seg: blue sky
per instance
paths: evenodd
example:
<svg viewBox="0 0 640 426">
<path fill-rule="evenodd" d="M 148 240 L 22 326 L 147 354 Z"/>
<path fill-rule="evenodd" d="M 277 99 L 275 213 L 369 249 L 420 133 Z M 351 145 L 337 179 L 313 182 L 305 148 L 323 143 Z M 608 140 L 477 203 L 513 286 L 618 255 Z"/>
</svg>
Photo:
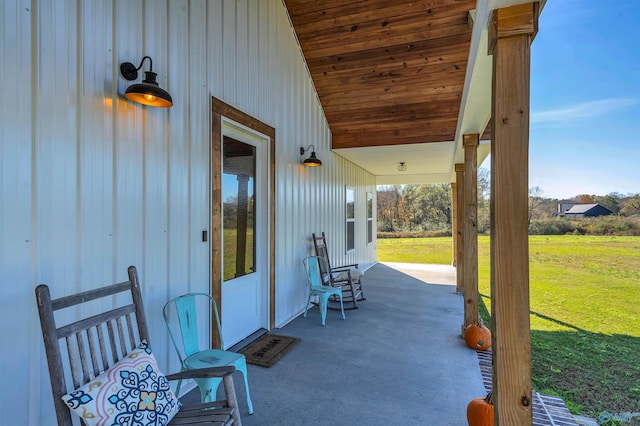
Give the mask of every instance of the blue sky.
<svg viewBox="0 0 640 426">
<path fill-rule="evenodd" d="M 529 187 L 541 187 L 544 197 L 569 198 L 579 194 L 605 195 L 612 192 L 626 193 L 640 193 L 640 0 L 548 0 L 539 20 L 539 32 L 532 46 L 531 69 L 531 110 Z"/>
</svg>

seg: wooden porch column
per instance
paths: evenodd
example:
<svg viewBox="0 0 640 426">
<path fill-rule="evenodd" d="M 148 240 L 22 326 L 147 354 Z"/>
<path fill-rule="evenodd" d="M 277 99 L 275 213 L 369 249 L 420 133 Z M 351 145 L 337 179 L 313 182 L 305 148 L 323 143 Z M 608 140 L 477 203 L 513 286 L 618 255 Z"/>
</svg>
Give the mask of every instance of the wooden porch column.
<svg viewBox="0 0 640 426">
<path fill-rule="evenodd" d="M 479 134 L 467 134 L 463 136 L 464 158 L 465 162 L 464 167 L 464 220 L 463 239 L 464 253 L 463 257 L 464 283 L 464 328 L 471 324 L 476 324 L 478 320 L 478 258 L 477 235 L 477 150 L 479 143 Z"/>
<path fill-rule="evenodd" d="M 456 267 L 456 278 L 457 276 L 456 292 L 460 294 L 464 294 L 464 270 L 462 261 L 464 252 L 463 247 L 463 228 L 464 206 L 464 201 L 463 197 L 464 189 L 464 164 L 455 164 L 456 180 L 456 198 L 455 202 L 457 206 L 456 227 L 456 234 L 454 237 L 456 240 L 456 258 L 457 262 Z"/>
<path fill-rule="evenodd" d="M 451 211 L 452 233 L 452 266 L 455 267 L 457 266 L 457 191 L 456 193 L 457 186 L 455 182 L 451 182 Z"/>
<path fill-rule="evenodd" d="M 532 425 L 532 401 L 529 294 L 528 215 L 528 156 L 530 100 L 530 45 L 537 30 L 538 14 L 538 3 L 530 3 L 494 10 L 489 30 L 489 53 L 493 55 L 491 176 L 491 277 L 493 352 L 493 380 L 495 425 Z"/>
</svg>

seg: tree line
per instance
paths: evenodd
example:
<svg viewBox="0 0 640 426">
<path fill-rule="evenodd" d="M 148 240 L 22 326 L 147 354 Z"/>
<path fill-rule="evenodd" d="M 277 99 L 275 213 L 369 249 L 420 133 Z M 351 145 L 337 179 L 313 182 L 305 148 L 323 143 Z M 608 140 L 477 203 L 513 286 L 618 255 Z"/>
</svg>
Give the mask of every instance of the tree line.
<svg viewBox="0 0 640 426">
<path fill-rule="evenodd" d="M 451 235 L 452 225 L 451 184 L 421 184 L 419 185 L 396 185 L 379 187 L 377 193 L 377 220 L 379 233 L 421 233 L 425 235 Z M 558 216 L 558 203 L 599 204 L 610 210 L 617 219 L 601 219 L 616 224 L 611 226 L 601 225 L 608 229 L 610 227 L 640 230 L 640 194 L 628 194 L 612 193 L 602 196 L 586 194 L 581 194 L 569 199 L 546 198 L 542 189 L 537 186 L 529 190 L 529 225 L 531 234 L 549 234 L 573 232 L 588 233 L 594 226 L 590 224 L 591 228 L 583 226 L 584 222 L 567 221 Z M 481 167 L 478 171 L 478 202 L 477 228 L 479 233 L 488 233 L 490 225 L 490 186 L 489 171 Z M 628 221 L 620 218 L 635 218 Z"/>
</svg>

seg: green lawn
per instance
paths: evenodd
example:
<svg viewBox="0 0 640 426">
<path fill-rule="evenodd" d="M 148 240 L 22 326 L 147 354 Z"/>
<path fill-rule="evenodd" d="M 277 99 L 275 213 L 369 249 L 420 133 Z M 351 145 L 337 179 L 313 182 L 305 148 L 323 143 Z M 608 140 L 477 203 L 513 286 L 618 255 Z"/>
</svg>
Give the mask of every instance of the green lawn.
<svg viewBox="0 0 640 426">
<path fill-rule="evenodd" d="M 225 228 L 223 236 L 223 280 L 226 281 L 235 278 L 237 273 L 237 230 L 233 229 Z M 248 274 L 252 272 L 251 268 L 254 267 L 253 246 L 253 230 L 248 228 L 246 236 L 246 247 L 244 265 L 244 274 Z"/>
<path fill-rule="evenodd" d="M 531 236 L 529 241 L 530 259 L 530 292 L 533 382 L 537 391 L 561 395 L 573 412 L 594 417 L 605 411 L 611 413 L 640 412 L 640 237 L 550 236 Z M 378 239 L 378 261 L 451 264 L 451 238 L 426 238 L 422 239 Z M 483 314 L 486 320 L 490 310 L 489 237 L 480 236 L 478 241 L 479 257 L 479 290 L 486 309 Z M 640 416 L 632 422 L 624 424 L 640 424 Z"/>
</svg>

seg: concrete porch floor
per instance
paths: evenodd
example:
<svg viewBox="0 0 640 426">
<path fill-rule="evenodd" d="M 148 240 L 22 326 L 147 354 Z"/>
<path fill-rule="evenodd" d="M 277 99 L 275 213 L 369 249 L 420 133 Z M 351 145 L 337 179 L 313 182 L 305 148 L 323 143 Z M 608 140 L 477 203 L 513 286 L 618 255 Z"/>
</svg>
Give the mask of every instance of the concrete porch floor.
<svg viewBox="0 0 640 426">
<path fill-rule="evenodd" d="M 326 326 L 322 328 L 318 307 L 310 308 L 307 319 L 300 316 L 282 328 L 270 332 L 301 338 L 301 342 L 271 368 L 248 365 L 248 371 L 254 414 L 248 416 L 240 372 L 235 374 L 236 389 L 244 425 L 435 425 L 466 425 L 466 406 L 471 399 L 486 395 L 476 353 L 467 347 L 459 334 L 464 312 L 462 297 L 455 294 L 455 269 L 445 265 L 377 264 L 367 271 L 362 281 L 367 301 L 360 302 L 360 309 L 346 311 L 346 320 L 341 320 L 339 311 L 328 310 Z"/>
<path fill-rule="evenodd" d="M 242 376 L 239 372 L 233 374 L 243 425 L 400 425 L 459 426 L 466 425 L 466 406 L 471 399 L 484 396 L 491 387 L 491 353 L 477 352 L 467 347 L 460 335 L 463 313 L 463 298 L 455 293 L 455 268 L 445 265 L 378 263 L 366 272 L 362 282 L 367 301 L 360 302 L 360 309 L 346 311 L 346 320 L 341 320 L 339 311 L 328 310 L 326 326 L 322 327 L 318 307 L 311 308 L 306 319 L 301 315 L 281 329 L 273 329 L 271 333 L 297 337 L 302 340 L 270 369 L 248 364 L 248 371 L 254 414 L 248 415 Z M 560 398 L 533 393 L 534 426 L 592 424 L 576 421 Z M 199 402 L 199 391 L 195 389 L 181 399 L 188 403 Z"/>
</svg>

